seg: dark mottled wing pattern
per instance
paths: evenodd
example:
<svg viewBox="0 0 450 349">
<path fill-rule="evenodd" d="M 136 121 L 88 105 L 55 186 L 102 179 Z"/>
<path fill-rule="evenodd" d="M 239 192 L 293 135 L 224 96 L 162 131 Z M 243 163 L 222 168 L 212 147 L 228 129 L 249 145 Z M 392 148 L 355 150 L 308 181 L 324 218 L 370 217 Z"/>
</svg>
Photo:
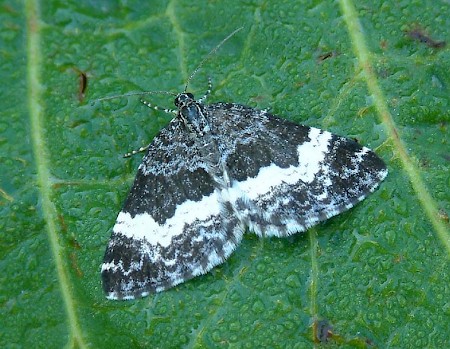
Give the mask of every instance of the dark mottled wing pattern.
<svg viewBox="0 0 450 349">
<path fill-rule="evenodd" d="M 184 103 L 180 113 L 152 142 L 140 166 L 133 186 L 115 225 L 105 256 L 102 271 L 103 287 L 109 299 L 131 299 L 164 290 L 205 272 L 224 261 L 239 243 L 246 228 L 261 236 L 285 236 L 305 230 L 315 224 L 350 208 L 374 190 L 388 173 L 383 161 L 370 150 L 353 141 L 316 128 L 298 125 L 259 110 L 235 104 L 218 103 L 204 106 L 195 101 L 191 94 L 180 94 L 177 98 Z M 206 126 L 201 133 L 195 133 L 187 120 L 192 120 L 193 124 Z"/>
<path fill-rule="evenodd" d="M 105 255 L 102 270 L 103 287 L 108 299 L 131 299 L 144 296 L 151 292 L 161 291 L 206 272 L 229 256 L 241 239 L 244 228 L 228 204 L 222 198 L 220 185 L 214 182 L 213 176 L 215 169 L 204 159 L 217 153 L 215 145 L 206 140 L 193 140 L 191 135 L 186 131 L 179 119 L 175 118 L 153 141 L 139 168 L 133 185 L 122 210 L 119 214 Z"/>
<path fill-rule="evenodd" d="M 228 174 L 231 179 L 230 190 L 234 199 L 232 203 L 236 211 L 240 212 L 244 224 L 259 235 L 267 235 L 284 236 L 303 231 L 321 221 L 325 220 L 350 208 L 374 191 L 387 174 L 386 166 L 380 158 L 372 151 L 347 138 L 337 136 L 326 131 L 293 123 L 259 110 L 236 104 L 217 103 L 208 106 L 208 113 L 211 117 L 211 126 L 224 155 Z"/>
</svg>

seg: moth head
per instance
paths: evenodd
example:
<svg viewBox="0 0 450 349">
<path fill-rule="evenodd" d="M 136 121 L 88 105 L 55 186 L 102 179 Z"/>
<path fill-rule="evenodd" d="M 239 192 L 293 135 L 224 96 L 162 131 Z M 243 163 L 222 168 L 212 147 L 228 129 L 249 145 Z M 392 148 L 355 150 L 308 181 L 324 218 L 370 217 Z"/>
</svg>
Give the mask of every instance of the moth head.
<svg viewBox="0 0 450 349">
<path fill-rule="evenodd" d="M 191 93 L 184 92 L 177 95 L 174 101 L 175 106 L 180 109 L 181 109 L 184 107 L 189 106 L 189 104 L 195 103 L 194 95 Z"/>
</svg>

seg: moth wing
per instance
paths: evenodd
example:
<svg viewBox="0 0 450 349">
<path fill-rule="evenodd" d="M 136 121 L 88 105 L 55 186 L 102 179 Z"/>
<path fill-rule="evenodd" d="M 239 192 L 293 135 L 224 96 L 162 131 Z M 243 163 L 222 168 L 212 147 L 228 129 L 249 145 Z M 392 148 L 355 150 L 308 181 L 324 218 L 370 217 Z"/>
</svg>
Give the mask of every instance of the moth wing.
<svg viewBox="0 0 450 349">
<path fill-rule="evenodd" d="M 108 299 L 131 299 L 145 296 L 150 293 L 162 291 L 208 271 L 213 267 L 223 262 L 232 252 L 241 239 L 244 229 L 240 221 L 235 217 L 229 204 L 222 200 L 221 190 L 216 186 L 201 159 L 196 145 L 182 128 L 178 120 L 174 119 L 153 141 L 139 168 L 133 185 L 122 210 L 119 214 L 106 250 L 101 271 L 104 290 Z"/>
<path fill-rule="evenodd" d="M 318 223 L 349 209 L 374 191 L 387 174 L 386 165 L 374 152 L 352 140 L 315 128 L 296 124 L 265 112 L 239 105 L 218 103 L 210 107 L 222 115 L 223 124 L 215 126 L 219 136 L 227 129 L 232 137 L 217 137 L 224 144 L 227 171 L 231 181 L 230 191 L 235 209 L 242 213 L 243 223 L 258 235 L 275 236 L 284 236 L 303 231 Z"/>
</svg>

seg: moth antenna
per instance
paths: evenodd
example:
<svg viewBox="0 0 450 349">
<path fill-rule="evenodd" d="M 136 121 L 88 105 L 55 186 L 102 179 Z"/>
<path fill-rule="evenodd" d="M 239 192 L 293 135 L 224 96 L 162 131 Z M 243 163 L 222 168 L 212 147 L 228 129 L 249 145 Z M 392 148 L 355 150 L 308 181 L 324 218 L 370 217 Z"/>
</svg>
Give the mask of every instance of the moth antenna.
<svg viewBox="0 0 450 349">
<path fill-rule="evenodd" d="M 238 32 L 244 28 L 240 27 L 236 29 L 226 37 L 214 48 L 210 51 L 195 69 L 191 74 L 187 80 L 184 90 L 185 93 L 186 91 L 190 81 L 193 77 L 203 65 L 220 47 L 228 40 Z"/>
<path fill-rule="evenodd" d="M 167 91 L 143 91 L 141 92 L 133 92 L 124 94 L 109 96 L 93 100 L 91 103 L 92 105 L 96 102 L 114 99 L 124 97 L 139 95 L 159 94 L 164 94 L 174 96 L 178 94 Z"/>
<path fill-rule="evenodd" d="M 222 40 L 217 46 L 210 51 L 191 74 L 187 80 L 184 90 L 185 93 L 191 80 L 202 66 L 223 44 L 238 32 L 243 29 L 243 27 L 239 27 Z M 118 95 L 109 96 L 93 100 L 91 104 L 101 101 L 109 100 L 118 98 L 138 95 L 159 94 L 164 94 L 173 96 L 177 96 L 178 94 L 167 91 L 145 91 L 141 92 L 134 92 Z"/>
</svg>

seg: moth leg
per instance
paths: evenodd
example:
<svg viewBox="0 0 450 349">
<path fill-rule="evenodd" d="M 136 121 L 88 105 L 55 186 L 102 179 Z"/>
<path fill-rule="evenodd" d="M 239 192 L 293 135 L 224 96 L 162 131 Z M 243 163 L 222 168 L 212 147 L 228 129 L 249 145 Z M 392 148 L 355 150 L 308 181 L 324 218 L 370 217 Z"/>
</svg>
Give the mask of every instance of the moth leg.
<svg viewBox="0 0 450 349">
<path fill-rule="evenodd" d="M 126 154 L 123 155 L 124 158 L 127 158 L 142 152 L 144 152 L 149 148 L 150 144 L 147 145 L 139 148 L 126 153 Z"/>
<path fill-rule="evenodd" d="M 210 94 L 212 89 L 212 84 L 211 77 L 208 77 L 208 89 L 204 95 L 199 99 L 198 100 L 197 102 L 199 103 L 203 103 Z"/>
<path fill-rule="evenodd" d="M 163 108 L 156 106 L 152 105 L 151 103 L 141 99 L 141 103 L 154 110 L 161 111 L 166 112 L 164 113 L 175 114 L 175 116 L 178 112 L 178 110 Z M 127 158 L 139 153 L 144 152 L 147 150 L 150 144 L 147 145 L 139 148 L 135 150 L 130 151 L 123 155 L 124 158 Z"/>
<path fill-rule="evenodd" d="M 178 111 L 179 110 L 172 109 L 162 108 L 151 104 L 151 103 L 141 99 L 140 101 L 145 105 L 150 108 L 158 111 L 162 111 L 169 114 L 173 114 L 177 115 Z"/>
</svg>

